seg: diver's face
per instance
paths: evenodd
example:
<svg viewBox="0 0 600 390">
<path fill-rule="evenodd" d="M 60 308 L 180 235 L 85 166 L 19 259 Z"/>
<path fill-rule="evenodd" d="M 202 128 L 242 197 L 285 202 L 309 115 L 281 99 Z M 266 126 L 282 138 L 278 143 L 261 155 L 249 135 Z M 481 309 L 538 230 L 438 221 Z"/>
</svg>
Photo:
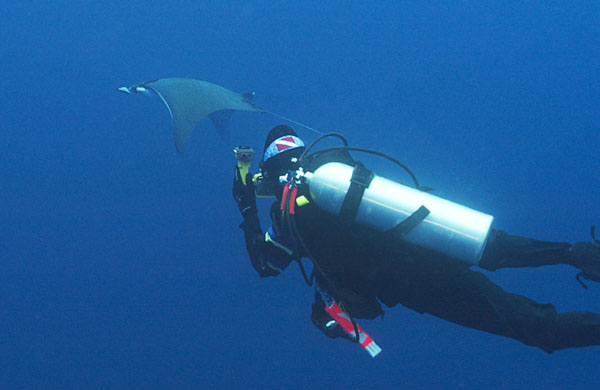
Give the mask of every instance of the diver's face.
<svg viewBox="0 0 600 390">
<path fill-rule="evenodd" d="M 274 189 L 275 195 L 279 198 L 281 195 L 282 189 L 284 184 L 280 181 L 280 177 L 286 175 L 289 170 L 295 170 L 297 160 L 296 153 L 283 153 L 275 157 L 271 160 L 269 160 L 263 165 L 262 171 L 264 178 L 270 182 L 269 186 Z"/>
<path fill-rule="evenodd" d="M 275 186 L 272 188 L 277 188 L 282 186 L 279 179 L 281 175 L 285 175 L 288 171 L 288 167 L 281 165 L 274 166 L 270 166 L 262 171 L 265 178 L 271 182 Z"/>
<path fill-rule="evenodd" d="M 301 150 L 296 149 L 284 152 L 274 157 L 266 162 L 263 167 L 263 173 L 272 178 L 278 180 L 280 176 L 284 175 L 290 170 L 295 170 L 297 161 L 300 154 L 301 154 Z"/>
</svg>

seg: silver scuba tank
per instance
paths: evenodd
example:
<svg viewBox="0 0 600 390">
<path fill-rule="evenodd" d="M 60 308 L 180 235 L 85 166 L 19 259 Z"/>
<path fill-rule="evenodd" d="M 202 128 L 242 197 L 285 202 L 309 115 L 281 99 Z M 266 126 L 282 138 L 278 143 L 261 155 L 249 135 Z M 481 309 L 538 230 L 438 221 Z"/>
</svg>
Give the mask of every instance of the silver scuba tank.
<svg viewBox="0 0 600 390">
<path fill-rule="evenodd" d="M 423 205 L 431 212 L 419 223 L 402 236 L 405 240 L 418 246 L 433 250 L 473 265 L 478 263 L 482 255 L 493 218 L 492 216 L 375 175 L 369 186 L 365 190 L 355 217 L 356 222 L 383 232 L 389 231 L 405 220 Z M 339 215 L 351 182 L 354 167 L 342 163 L 332 162 L 321 166 L 314 171 L 305 173 L 311 197 L 319 207 L 332 214 Z"/>
</svg>

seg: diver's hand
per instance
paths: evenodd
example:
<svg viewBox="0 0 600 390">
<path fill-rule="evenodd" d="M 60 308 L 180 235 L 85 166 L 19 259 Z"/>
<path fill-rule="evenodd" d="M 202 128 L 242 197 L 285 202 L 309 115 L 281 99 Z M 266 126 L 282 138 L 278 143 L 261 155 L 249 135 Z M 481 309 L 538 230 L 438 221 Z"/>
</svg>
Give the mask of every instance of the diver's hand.
<svg viewBox="0 0 600 390">
<path fill-rule="evenodd" d="M 255 191 L 254 190 L 254 185 L 252 181 L 252 175 L 249 171 L 246 175 L 246 184 L 244 185 L 238 166 L 236 164 L 234 171 L 233 187 L 232 191 L 233 197 L 236 202 L 241 213 L 244 218 L 252 214 L 256 214 L 257 212 Z"/>
</svg>

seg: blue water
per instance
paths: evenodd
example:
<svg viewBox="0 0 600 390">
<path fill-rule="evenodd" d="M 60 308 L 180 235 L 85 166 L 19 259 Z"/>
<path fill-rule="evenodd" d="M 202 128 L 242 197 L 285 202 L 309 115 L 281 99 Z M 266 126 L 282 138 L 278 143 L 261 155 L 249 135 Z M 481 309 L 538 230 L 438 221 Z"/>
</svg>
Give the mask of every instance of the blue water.
<svg viewBox="0 0 600 390">
<path fill-rule="evenodd" d="M 386 312 L 385 320 L 360 321 L 384 351 L 374 360 L 352 343 L 324 338 L 309 320 L 312 291 L 304 285 L 295 265 L 278 278 L 261 281 L 249 264 L 238 225 L 241 221 L 231 195 L 234 145 L 247 144 L 261 150 L 267 130 L 281 121 L 264 114 L 235 113 L 230 143 L 221 142 L 209 121 L 202 122 L 183 156 L 175 152 L 168 112 L 159 100 L 117 93 L 114 88 L 163 77 L 192 77 L 219 84 L 238 92 L 256 91 L 256 103 L 318 129 L 343 132 L 352 144 L 388 152 L 412 167 L 422 183 L 436 188 L 437 194 L 494 215 L 494 227 L 544 240 L 587 241 L 590 223 L 600 224 L 598 200 L 600 68 L 600 10 L 596 1 L 371 2 L 285 2 L 241 1 L 217 2 L 191 1 L 67 2 L 22 1 L 4 4 L 0 17 L 1 88 L 0 105 L 0 388 L 132 388 L 377 388 L 388 385 L 409 389 L 592 388 L 598 385 L 599 347 L 562 351 L 551 355 L 508 339 L 453 325 L 399 306 Z M 600 310 L 600 285 L 591 283 L 587 292 L 575 282 L 575 269 L 562 266 L 485 273 L 505 289 L 556 305 L 558 310 Z M 393 176 L 392 167 L 370 159 L 372 165 Z M 307 140 L 315 139 L 312 132 L 297 130 Z M 264 224 L 269 202 L 262 202 Z"/>
</svg>

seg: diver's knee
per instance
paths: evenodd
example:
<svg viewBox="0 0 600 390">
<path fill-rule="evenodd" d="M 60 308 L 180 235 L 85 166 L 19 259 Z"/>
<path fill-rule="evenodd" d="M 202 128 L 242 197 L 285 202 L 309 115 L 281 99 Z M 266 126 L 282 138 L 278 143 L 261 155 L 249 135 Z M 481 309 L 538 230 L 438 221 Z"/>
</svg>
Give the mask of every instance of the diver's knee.
<svg viewBox="0 0 600 390">
<path fill-rule="evenodd" d="M 486 245 L 483 252 L 482 256 L 478 264 L 479 267 L 489 271 L 494 271 L 501 267 L 500 261 L 501 257 L 499 250 L 500 243 L 502 239 L 507 233 L 501 230 L 491 229 L 487 239 Z"/>
</svg>

